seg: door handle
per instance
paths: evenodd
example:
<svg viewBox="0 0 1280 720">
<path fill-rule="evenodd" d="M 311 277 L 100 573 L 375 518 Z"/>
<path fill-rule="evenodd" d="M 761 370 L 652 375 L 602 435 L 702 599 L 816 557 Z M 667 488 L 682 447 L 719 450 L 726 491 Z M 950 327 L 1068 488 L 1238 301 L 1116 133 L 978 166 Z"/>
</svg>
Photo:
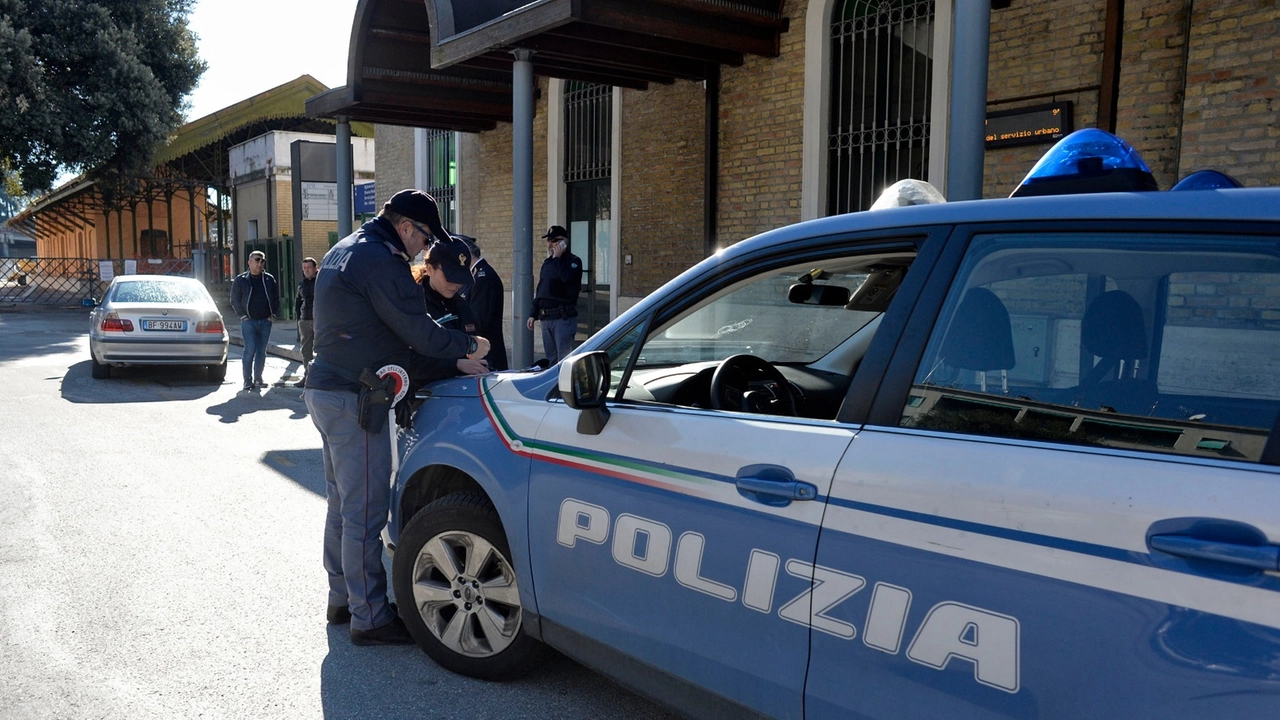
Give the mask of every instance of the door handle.
<svg viewBox="0 0 1280 720">
<path fill-rule="evenodd" d="M 1152 549 L 1182 557 L 1216 561 L 1259 570 L 1270 571 L 1280 570 L 1280 546 L 1272 545 L 1249 545 L 1204 539 L 1187 535 L 1171 534 L 1151 535 L 1147 540 Z"/>
<path fill-rule="evenodd" d="M 773 465 L 753 465 L 740 469 L 735 480 L 735 484 L 740 494 L 750 500 L 774 507 L 785 507 L 793 501 L 809 501 L 817 498 L 817 487 L 810 483 L 796 480 L 789 469 Z"/>
</svg>

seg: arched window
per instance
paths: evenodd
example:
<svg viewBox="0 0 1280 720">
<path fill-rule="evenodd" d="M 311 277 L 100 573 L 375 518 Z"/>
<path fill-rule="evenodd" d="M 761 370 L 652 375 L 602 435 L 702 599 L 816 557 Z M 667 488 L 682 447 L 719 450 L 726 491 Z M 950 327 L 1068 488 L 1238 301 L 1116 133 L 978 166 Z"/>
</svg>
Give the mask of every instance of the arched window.
<svg viewBox="0 0 1280 720">
<path fill-rule="evenodd" d="M 933 37 L 935 4 L 932 0 L 838 0 L 831 19 L 831 48 L 826 215 L 867 209 L 885 187 L 903 178 L 925 179 L 928 168 Z"/>
</svg>

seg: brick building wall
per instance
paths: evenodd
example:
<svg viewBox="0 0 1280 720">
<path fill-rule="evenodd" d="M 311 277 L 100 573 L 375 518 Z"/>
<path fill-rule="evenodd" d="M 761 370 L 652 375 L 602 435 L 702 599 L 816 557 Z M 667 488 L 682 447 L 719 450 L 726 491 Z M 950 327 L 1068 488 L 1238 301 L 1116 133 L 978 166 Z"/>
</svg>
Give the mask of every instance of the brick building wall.
<svg viewBox="0 0 1280 720">
<path fill-rule="evenodd" d="M 799 220 L 802 177 L 802 144 L 805 58 L 804 29 L 809 2 L 789 2 L 783 9 L 790 22 L 790 29 L 780 37 L 780 55 L 776 59 L 748 56 L 741 67 L 722 68 L 721 90 L 719 194 L 717 202 L 717 244 L 722 246 Z"/>
<path fill-rule="evenodd" d="M 1231 174 L 1246 185 L 1273 185 L 1280 182 L 1280 31 L 1280 4 L 1272 0 L 1238 0 L 1196 4 L 1188 46 L 1186 103 L 1183 118 L 1180 162 L 1183 175 L 1203 168 L 1230 168 Z"/>
<path fill-rule="evenodd" d="M 632 254 L 631 266 L 620 260 L 621 296 L 642 296 L 703 258 L 704 230 L 705 91 L 702 83 L 679 81 L 670 86 L 655 85 L 649 91 L 621 90 L 621 197 L 613 199 L 621 220 L 620 230 L 625 243 L 622 254 Z"/>
<path fill-rule="evenodd" d="M 988 73 L 988 111 L 992 112 L 1065 101 L 1073 103 L 1074 129 L 1095 125 L 1097 116 L 1103 48 L 1105 0 L 1067 0 L 1055 3 L 1014 3 L 1007 9 L 992 11 Z M 983 197 L 1006 197 L 1015 189 L 1048 146 L 1031 145 L 988 150 L 985 154 Z"/>
<path fill-rule="evenodd" d="M 412 128 L 384 125 L 375 125 L 375 145 L 377 176 L 375 192 L 375 212 L 397 192 L 402 189 L 415 187 L 414 180 L 414 132 Z"/>
</svg>

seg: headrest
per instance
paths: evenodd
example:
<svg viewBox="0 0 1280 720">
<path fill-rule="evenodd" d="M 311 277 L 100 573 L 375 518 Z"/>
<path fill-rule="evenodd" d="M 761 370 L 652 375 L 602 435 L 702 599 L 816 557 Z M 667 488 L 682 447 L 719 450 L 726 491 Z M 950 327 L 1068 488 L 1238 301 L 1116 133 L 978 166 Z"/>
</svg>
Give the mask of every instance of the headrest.
<svg viewBox="0 0 1280 720">
<path fill-rule="evenodd" d="M 967 291 L 956 313 L 943 343 L 942 358 L 946 364 L 956 368 L 985 371 L 1007 369 L 1014 367 L 1016 360 L 1013 346 L 1011 324 L 1008 312 L 1001 300 L 993 293 L 985 288 L 975 287 Z"/>
<path fill-rule="evenodd" d="M 1129 293 L 1118 290 L 1104 292 L 1087 307 L 1081 323 L 1081 341 L 1086 350 L 1096 356 L 1104 358 L 1133 360 L 1146 358 L 1148 351 L 1145 327 L 1140 306 Z"/>
</svg>

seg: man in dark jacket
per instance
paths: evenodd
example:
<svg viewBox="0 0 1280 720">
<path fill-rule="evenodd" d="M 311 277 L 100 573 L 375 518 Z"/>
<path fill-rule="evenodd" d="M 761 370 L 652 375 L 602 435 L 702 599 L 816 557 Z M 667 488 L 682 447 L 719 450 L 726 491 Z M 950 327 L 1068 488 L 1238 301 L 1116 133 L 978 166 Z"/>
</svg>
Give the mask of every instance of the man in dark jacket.
<svg viewBox="0 0 1280 720">
<path fill-rule="evenodd" d="M 422 289 L 414 282 L 409 263 L 434 237 L 448 240 L 435 200 L 422 191 L 406 190 L 396 193 L 377 216 L 331 248 L 321 262 L 315 288 L 315 355 L 303 394 L 311 417 L 321 435 L 328 507 L 324 537 L 324 565 L 329 577 L 328 621 L 337 624 L 351 622 L 350 638 L 357 645 L 410 644 L 414 642 L 387 598 L 381 532 L 388 520 L 392 450 L 387 404 L 360 413 L 361 370 L 375 372 L 388 365 L 410 368 L 413 353 L 448 360 L 483 358 L 491 349 L 486 339 L 443 328 L 427 314 Z M 366 402 L 376 396 L 366 392 Z"/>
<path fill-rule="evenodd" d="M 265 255 L 262 251 L 252 251 L 248 259 L 249 270 L 233 278 L 230 298 L 233 311 L 241 320 L 243 345 L 242 366 L 245 391 L 266 387 L 262 377 L 273 320 L 279 315 L 279 298 L 275 277 L 264 271 Z"/>
<path fill-rule="evenodd" d="M 465 291 L 466 297 L 478 321 L 478 334 L 489 339 L 491 343 L 491 351 L 486 360 L 490 371 L 506 370 L 509 366 L 504 336 L 504 314 L 505 294 L 503 282 L 497 273 L 483 256 L 476 240 L 468 236 L 454 235 L 466 244 L 472 260 L 471 272 L 473 279 L 470 289 Z"/>
<path fill-rule="evenodd" d="M 303 360 L 303 379 L 296 384 L 299 387 L 305 387 L 305 378 L 313 357 L 314 337 L 313 311 L 315 278 L 318 270 L 316 260 L 311 257 L 305 257 L 302 263 L 303 280 L 299 283 L 295 299 L 295 314 L 299 336 L 300 349 Z"/>
<path fill-rule="evenodd" d="M 582 261 L 568 250 L 569 234 L 563 226 L 553 225 L 543 237 L 548 243 L 547 257 L 541 268 L 532 308 L 532 313 L 527 320 L 527 328 L 532 331 L 535 320 L 542 322 L 543 347 L 552 366 L 572 351 L 577 329 L 577 300 L 581 289 Z"/>
</svg>

